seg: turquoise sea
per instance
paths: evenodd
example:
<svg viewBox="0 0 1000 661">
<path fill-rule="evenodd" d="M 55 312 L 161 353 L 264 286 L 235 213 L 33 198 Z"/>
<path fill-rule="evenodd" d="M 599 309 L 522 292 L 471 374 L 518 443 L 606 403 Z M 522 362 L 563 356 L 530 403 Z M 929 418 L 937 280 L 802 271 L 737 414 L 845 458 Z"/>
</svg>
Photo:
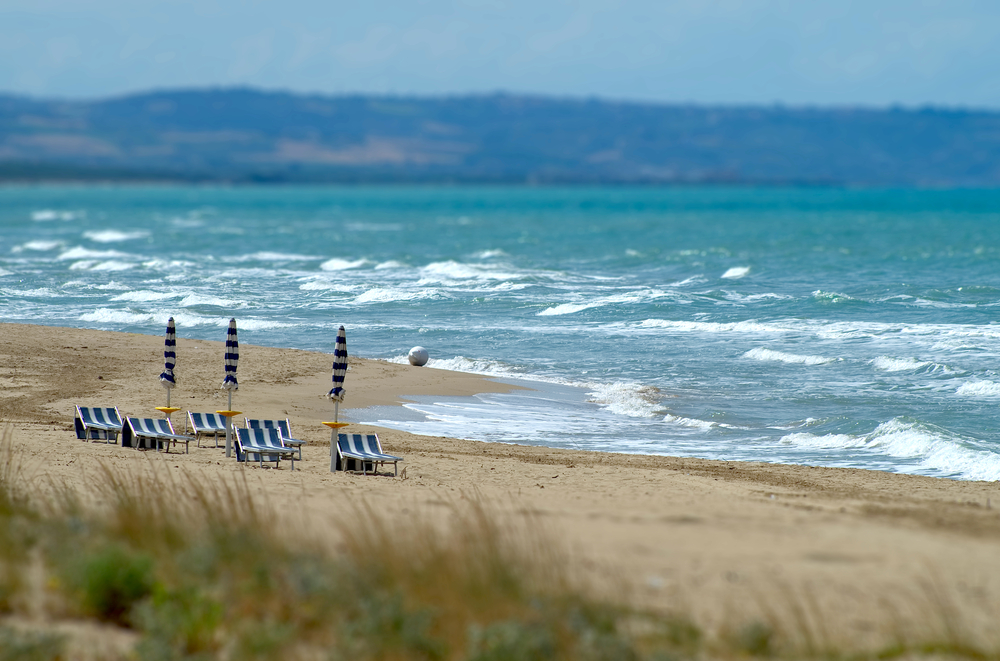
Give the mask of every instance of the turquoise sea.
<svg viewBox="0 0 1000 661">
<path fill-rule="evenodd" d="M 428 434 L 584 449 L 864 468 L 973 480 L 1000 479 L 1000 191 L 944 191 L 712 188 L 296 187 L 284 188 L 29 186 L 0 188 L 0 317 L 3 321 L 161 334 L 170 315 L 177 322 L 179 375 L 183 378 L 183 338 L 224 340 L 228 319 L 236 316 L 241 342 L 332 352 L 337 326 L 345 325 L 351 354 L 403 362 L 412 345 L 427 347 L 433 367 L 478 372 L 528 385 L 531 389 L 469 398 L 422 397 L 404 408 L 352 409 L 348 418 Z"/>
</svg>

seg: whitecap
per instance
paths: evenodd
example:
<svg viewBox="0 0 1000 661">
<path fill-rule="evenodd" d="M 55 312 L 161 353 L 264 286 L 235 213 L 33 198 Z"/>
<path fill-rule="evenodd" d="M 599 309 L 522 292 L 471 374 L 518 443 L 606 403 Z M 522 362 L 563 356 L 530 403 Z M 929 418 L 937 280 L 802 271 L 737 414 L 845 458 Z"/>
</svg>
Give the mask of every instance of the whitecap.
<svg viewBox="0 0 1000 661">
<path fill-rule="evenodd" d="M 443 262 L 435 262 L 427 265 L 419 270 L 422 276 L 421 283 L 441 283 L 450 280 L 513 280 L 521 278 L 521 274 L 501 271 L 497 271 L 485 265 L 474 265 L 464 264 L 451 260 Z"/>
<path fill-rule="evenodd" d="M 439 297 L 439 293 L 435 290 L 424 289 L 414 290 L 408 290 L 393 288 L 386 288 L 376 287 L 368 290 L 356 297 L 354 303 L 383 303 L 399 301 L 408 301 L 433 298 Z"/>
<path fill-rule="evenodd" d="M 791 364 L 818 365 L 833 363 L 839 359 L 827 357 L 810 355 L 800 355 L 787 353 L 773 350 L 762 347 L 758 347 L 743 354 L 745 357 L 760 361 L 769 362 L 779 362 Z"/>
<path fill-rule="evenodd" d="M 376 270 L 403 269 L 407 268 L 407 266 L 401 262 L 394 260 L 390 260 L 385 262 L 380 263 L 375 266 Z"/>
<path fill-rule="evenodd" d="M 245 303 L 241 301 L 212 296 L 208 296 L 196 294 L 188 294 L 177 304 L 182 307 L 207 306 L 211 306 L 227 308 L 240 308 L 245 307 Z"/>
<path fill-rule="evenodd" d="M 956 394 L 960 396 L 974 398 L 992 398 L 1000 396 L 1000 384 L 987 380 L 981 380 L 963 384 L 956 390 Z"/>
<path fill-rule="evenodd" d="M 839 303 L 858 300 L 848 295 L 836 292 L 826 292 L 821 290 L 817 290 L 812 293 L 813 298 L 822 303 Z"/>
<path fill-rule="evenodd" d="M 708 429 L 716 426 L 716 422 L 706 421 L 678 416 L 671 414 L 667 414 L 663 419 L 664 422 L 675 424 L 686 427 L 702 429 Z"/>
<path fill-rule="evenodd" d="M 44 252 L 54 250 L 58 248 L 62 245 L 61 242 L 56 241 L 38 240 L 29 241 L 12 249 L 12 252 L 17 253 L 27 250 L 39 252 Z"/>
<path fill-rule="evenodd" d="M 340 258 L 332 258 L 320 264 L 320 269 L 326 271 L 338 271 L 359 268 L 369 263 L 367 259 L 360 259 L 351 261 Z"/>
<path fill-rule="evenodd" d="M 144 302 L 164 300 L 166 299 L 175 298 L 181 294 L 169 292 L 158 292 L 147 290 L 138 290 L 134 291 L 128 291 L 108 299 L 113 302 L 122 301 Z"/>
<path fill-rule="evenodd" d="M 575 304 L 570 304 L 562 304 L 545 309 L 537 313 L 537 316 L 557 316 L 575 313 L 583 310 L 601 306 L 601 303 Z"/>
<path fill-rule="evenodd" d="M 38 222 L 52 221 L 54 220 L 71 221 L 83 216 L 84 212 L 66 211 L 60 211 L 49 209 L 35 210 L 31 214 L 31 220 Z"/>
<path fill-rule="evenodd" d="M 501 249 L 492 249 L 490 250 L 483 250 L 474 254 L 475 258 L 483 260 L 500 258 L 509 256 L 506 252 Z"/>
<path fill-rule="evenodd" d="M 775 324 L 767 324 L 755 321 L 726 322 L 677 321 L 657 319 L 647 319 L 639 324 L 639 328 L 656 329 L 664 329 L 689 332 L 724 333 L 734 332 L 739 333 L 767 333 L 765 334 L 796 332 L 796 329 Z"/>
<path fill-rule="evenodd" d="M 90 268 L 90 270 L 97 271 L 123 271 L 131 269 L 135 266 L 135 264 L 113 260 L 98 262 L 93 264 Z"/>
<path fill-rule="evenodd" d="M 933 364 L 928 361 L 920 361 L 915 358 L 894 358 L 887 356 L 880 356 L 870 361 L 876 369 L 889 372 L 914 371 Z"/>
<path fill-rule="evenodd" d="M 247 261 L 309 261 L 323 259 L 321 257 L 291 253 L 284 253 L 263 251 L 237 257 L 232 260 L 240 262 Z"/>
<path fill-rule="evenodd" d="M 56 259 L 61 260 L 94 260 L 118 258 L 131 258 L 129 254 L 113 250 L 97 251 L 81 247 L 73 247 L 59 254 Z"/>
<path fill-rule="evenodd" d="M 617 414 L 632 417 L 653 417 L 659 415 L 662 411 L 660 391 L 654 387 L 633 382 L 618 381 L 610 383 L 597 383 L 589 385 L 588 401 L 599 405 L 603 408 Z"/>
<path fill-rule="evenodd" d="M 88 231 L 83 233 L 84 237 L 93 241 L 101 243 L 109 243 L 141 239 L 148 237 L 150 233 L 147 231 L 137 231 L 125 232 L 109 229 L 110 230 Z"/>
<path fill-rule="evenodd" d="M 749 272 L 751 267 L 745 266 L 739 267 L 731 267 L 720 277 L 724 279 L 739 279 L 745 277 Z"/>
</svg>

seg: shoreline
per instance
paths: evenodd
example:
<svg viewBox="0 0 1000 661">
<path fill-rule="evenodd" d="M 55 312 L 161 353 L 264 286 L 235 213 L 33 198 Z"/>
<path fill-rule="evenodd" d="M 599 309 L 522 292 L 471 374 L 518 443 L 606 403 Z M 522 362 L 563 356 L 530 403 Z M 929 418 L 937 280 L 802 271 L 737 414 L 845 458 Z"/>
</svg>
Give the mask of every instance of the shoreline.
<svg viewBox="0 0 1000 661">
<path fill-rule="evenodd" d="M 447 525 L 451 503 L 477 498 L 508 514 L 527 517 L 565 554 L 574 579 L 613 598 L 666 611 L 683 606 L 707 627 L 721 627 L 736 613 L 763 608 L 791 608 L 790 598 L 815 600 L 831 627 L 861 637 L 891 630 L 894 618 L 918 608 L 933 609 L 921 586 L 933 579 L 970 627 L 987 617 L 980 603 L 1000 597 L 1000 488 L 997 483 L 964 481 L 865 470 L 624 454 L 431 437 L 357 424 L 348 430 L 378 433 L 387 452 L 403 456 L 399 478 L 329 473 L 329 430 L 318 422 L 331 419 L 329 354 L 243 345 L 233 406 L 257 417 L 289 417 L 296 437 L 309 441 L 294 471 L 240 465 L 214 448 L 191 445 L 190 454 L 142 452 L 105 443 L 78 441 L 73 433 L 73 404 L 121 406 L 123 414 L 154 416 L 167 397 L 157 378 L 162 368 L 163 337 L 158 336 L 0 323 L 0 421 L 12 430 L 13 442 L 25 453 L 40 486 L 60 482 L 87 490 L 95 470 L 106 466 L 127 474 L 222 479 L 240 475 L 291 524 L 318 531 L 334 512 L 359 501 L 393 521 L 417 515 Z M 397 404 L 410 395 L 461 395 L 503 391 L 511 386 L 475 375 L 351 357 L 345 408 Z M 200 412 L 224 407 L 222 343 L 179 338 L 174 405 Z"/>
</svg>

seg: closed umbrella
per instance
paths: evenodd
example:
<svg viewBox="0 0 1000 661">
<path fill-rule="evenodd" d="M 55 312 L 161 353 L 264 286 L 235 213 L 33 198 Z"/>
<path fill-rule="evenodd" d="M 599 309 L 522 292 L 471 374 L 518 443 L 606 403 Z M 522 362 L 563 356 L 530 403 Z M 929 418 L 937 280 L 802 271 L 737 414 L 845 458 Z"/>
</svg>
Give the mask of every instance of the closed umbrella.
<svg viewBox="0 0 1000 661">
<path fill-rule="evenodd" d="M 346 334 L 344 326 L 340 325 L 335 346 L 333 366 L 332 367 L 333 375 L 332 377 L 333 387 L 328 394 L 328 397 L 335 402 L 335 422 L 339 421 L 339 403 L 344 401 L 346 391 L 343 386 L 348 365 L 348 357 L 346 345 Z"/>
<path fill-rule="evenodd" d="M 171 391 L 176 385 L 176 379 L 174 373 L 174 369 L 176 365 L 176 347 L 175 324 L 173 317 L 168 320 L 166 329 L 164 353 L 164 369 L 160 376 L 161 383 L 167 391 L 167 408 L 170 408 L 170 397 Z"/>
<path fill-rule="evenodd" d="M 232 420 L 232 392 L 238 389 L 238 382 L 236 377 L 239 358 L 239 347 L 236 322 L 235 318 L 231 318 L 228 327 L 225 354 L 225 377 L 221 388 L 228 390 L 227 421 L 226 446 L 226 456 L 230 458 L 232 445 L 231 434 Z"/>
</svg>

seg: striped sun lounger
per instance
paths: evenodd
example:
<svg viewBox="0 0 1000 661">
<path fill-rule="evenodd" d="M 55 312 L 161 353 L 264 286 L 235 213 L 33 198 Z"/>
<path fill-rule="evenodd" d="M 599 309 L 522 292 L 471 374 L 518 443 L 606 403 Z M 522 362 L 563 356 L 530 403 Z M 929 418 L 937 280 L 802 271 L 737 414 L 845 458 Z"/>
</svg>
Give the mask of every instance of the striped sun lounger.
<svg viewBox="0 0 1000 661">
<path fill-rule="evenodd" d="M 247 428 L 255 429 L 266 428 L 277 428 L 281 436 L 282 441 L 285 446 L 298 449 L 298 459 L 302 461 L 302 451 L 301 446 L 307 443 L 307 441 L 294 438 L 290 431 L 290 424 L 287 418 L 285 420 L 255 419 L 245 419 L 245 424 Z"/>
<path fill-rule="evenodd" d="M 359 470 L 356 464 L 360 464 L 360 470 L 366 475 L 369 468 L 376 474 L 378 465 L 392 462 L 394 466 L 394 475 L 398 475 L 397 463 L 404 459 L 383 452 L 377 434 L 339 434 L 336 453 L 331 459 L 331 472 L 335 470 Z"/>
<path fill-rule="evenodd" d="M 288 458 L 291 462 L 291 470 L 294 470 L 295 450 L 283 444 L 279 431 L 273 428 L 237 428 L 236 446 L 237 454 L 237 461 L 247 461 L 250 455 L 256 455 L 258 461 L 262 467 L 264 461 L 274 462 L 277 468 L 281 459 Z"/>
<path fill-rule="evenodd" d="M 128 417 L 122 431 L 122 447 L 155 447 L 158 451 L 162 446 L 168 453 L 170 444 L 185 443 L 185 453 L 189 452 L 189 443 L 193 437 L 175 434 L 169 419 L 163 418 L 140 418 Z"/>
<path fill-rule="evenodd" d="M 102 439 L 109 443 L 113 441 L 117 442 L 123 426 L 123 420 L 117 407 L 87 407 L 75 406 L 76 411 L 74 423 L 77 438 L 82 440 L 95 439 Z"/>
<path fill-rule="evenodd" d="M 225 439 L 226 427 L 226 418 L 220 414 L 214 413 L 197 413 L 188 411 L 188 420 L 199 447 L 203 436 L 211 435 L 215 442 L 215 448 L 219 447 L 218 442 L 220 435 Z"/>
</svg>

